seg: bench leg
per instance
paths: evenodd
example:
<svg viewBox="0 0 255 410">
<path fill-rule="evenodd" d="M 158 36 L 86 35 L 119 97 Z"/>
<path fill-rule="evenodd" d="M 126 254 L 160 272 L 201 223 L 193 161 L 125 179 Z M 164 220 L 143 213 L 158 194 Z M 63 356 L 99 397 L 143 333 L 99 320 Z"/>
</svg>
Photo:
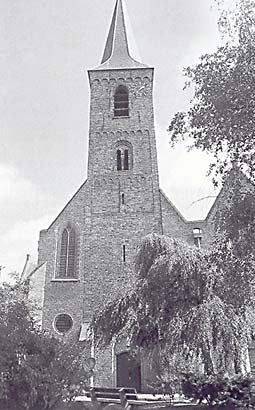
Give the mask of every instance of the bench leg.
<svg viewBox="0 0 255 410">
<path fill-rule="evenodd" d="M 131 410 L 131 407 L 133 406 L 129 405 L 129 404 L 127 400 L 126 394 L 124 389 L 120 389 L 119 393 L 121 405 L 122 408 L 126 410 Z"/>
<path fill-rule="evenodd" d="M 103 408 L 102 403 L 98 402 L 94 388 L 91 388 L 90 391 L 91 398 L 91 402 L 93 407 L 93 410 L 99 410 Z"/>
</svg>

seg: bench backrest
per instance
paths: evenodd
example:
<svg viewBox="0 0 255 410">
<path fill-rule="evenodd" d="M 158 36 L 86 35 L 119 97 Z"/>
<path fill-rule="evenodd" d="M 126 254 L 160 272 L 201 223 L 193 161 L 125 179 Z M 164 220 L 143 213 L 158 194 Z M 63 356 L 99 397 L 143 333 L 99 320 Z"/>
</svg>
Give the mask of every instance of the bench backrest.
<svg viewBox="0 0 255 410">
<path fill-rule="evenodd" d="M 121 388 L 93 387 L 93 391 L 96 397 L 96 398 L 115 399 L 119 399 L 120 397 L 120 390 L 122 390 L 125 394 L 127 400 L 136 400 L 138 399 L 136 389 L 134 388 L 124 388 L 126 387 Z M 89 398 L 91 396 L 90 392 L 86 394 Z"/>
</svg>

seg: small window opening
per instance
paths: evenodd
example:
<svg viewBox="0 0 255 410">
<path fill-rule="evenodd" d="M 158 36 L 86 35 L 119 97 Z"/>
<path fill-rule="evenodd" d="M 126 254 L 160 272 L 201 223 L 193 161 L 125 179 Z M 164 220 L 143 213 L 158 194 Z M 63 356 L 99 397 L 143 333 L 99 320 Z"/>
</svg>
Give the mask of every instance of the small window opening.
<svg viewBox="0 0 255 410">
<path fill-rule="evenodd" d="M 125 196 L 123 192 L 121 195 L 121 202 L 123 206 L 125 203 Z"/>
<path fill-rule="evenodd" d="M 122 158 L 121 151 L 119 148 L 117 151 L 117 170 L 119 170 L 117 171 L 122 170 Z"/>
<path fill-rule="evenodd" d="M 129 156 L 128 149 L 125 149 L 124 152 L 124 170 L 128 170 L 129 168 Z"/>
<path fill-rule="evenodd" d="M 130 166 L 129 155 L 129 151 L 127 148 L 123 149 L 124 148 L 119 148 L 116 153 L 117 157 L 117 169 L 118 171 L 125 170 L 129 170 Z"/>
<path fill-rule="evenodd" d="M 114 97 L 114 116 L 117 117 L 125 117 L 129 115 L 129 100 L 128 91 L 126 87 L 122 85 L 120 85 L 116 90 Z"/>
<path fill-rule="evenodd" d="M 194 245 L 199 248 L 201 248 L 202 236 L 202 232 L 200 228 L 194 228 L 193 231 Z"/>
<path fill-rule="evenodd" d="M 123 262 L 126 262 L 126 247 L 127 246 L 123 245 Z"/>
<path fill-rule="evenodd" d="M 197 248 L 201 248 L 201 239 L 203 238 L 199 237 L 198 238 L 194 238 L 194 243 Z"/>
</svg>

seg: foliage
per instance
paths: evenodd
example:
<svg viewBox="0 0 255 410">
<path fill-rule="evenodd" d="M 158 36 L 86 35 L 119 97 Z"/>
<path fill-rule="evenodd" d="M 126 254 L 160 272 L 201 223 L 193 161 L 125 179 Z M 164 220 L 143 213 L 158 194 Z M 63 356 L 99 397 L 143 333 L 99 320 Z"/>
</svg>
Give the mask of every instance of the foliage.
<svg viewBox="0 0 255 410">
<path fill-rule="evenodd" d="M 228 378 L 222 374 L 215 376 L 206 377 L 208 376 L 199 375 L 189 374 L 185 374 L 183 380 L 182 386 L 183 394 L 188 398 L 190 398 L 196 401 L 200 404 L 205 401 L 210 405 L 219 404 L 227 408 L 251 409 L 253 408 L 251 394 L 252 386 L 254 383 L 254 377 L 247 375 L 248 376 L 239 375 L 232 378 Z"/>
<path fill-rule="evenodd" d="M 172 400 L 175 394 L 182 394 L 182 380 L 183 374 L 194 372 L 193 373 L 201 374 L 201 363 L 196 357 L 192 362 L 191 357 L 186 358 L 182 351 L 172 354 L 166 349 L 161 349 L 157 346 L 152 353 L 148 352 L 147 357 L 149 357 L 150 364 L 150 368 L 153 369 L 153 373 L 155 378 L 154 381 L 150 381 L 148 385 L 154 394 L 161 394 Z"/>
<path fill-rule="evenodd" d="M 232 171 L 221 193 L 214 217 L 216 232 L 213 249 L 210 255 L 210 260 L 222 271 L 222 289 L 220 289 L 220 282 L 217 291 L 218 294 L 221 298 L 224 291 L 226 303 L 231 303 L 234 308 L 241 310 L 243 305 L 245 311 L 245 309 L 254 307 L 254 287 L 255 257 L 254 253 L 255 245 L 255 187 L 247 179 L 244 175 L 237 171 Z"/>
<path fill-rule="evenodd" d="M 222 205 L 218 207 L 217 213 L 215 217 L 217 234 L 221 242 L 231 241 L 232 252 L 242 259 L 249 256 L 253 253 L 255 245 L 255 200 L 255 186 L 241 173 L 236 169 L 234 169 L 229 176 L 224 188 L 225 194 L 221 199 Z"/>
<path fill-rule="evenodd" d="M 111 303 L 94 318 L 93 325 L 96 339 L 100 343 L 108 343 L 117 335 L 121 336 L 125 335 L 129 338 L 132 345 L 142 347 L 151 347 L 156 346 L 170 358 L 175 354 L 182 354 L 187 359 L 199 358 L 205 364 L 205 372 L 209 374 L 215 373 L 220 369 L 225 369 L 230 371 L 239 370 L 243 360 L 244 353 L 250 340 L 252 332 L 251 324 L 253 320 L 253 300 L 251 290 L 254 275 L 251 271 L 247 275 L 243 293 L 239 296 L 235 288 L 237 282 L 233 281 L 234 300 L 230 297 L 232 290 L 231 278 L 227 277 L 221 264 L 217 264 L 216 252 L 203 252 L 182 242 L 153 234 L 146 237 L 138 253 L 136 264 L 137 278 L 133 291 Z"/>
<path fill-rule="evenodd" d="M 191 107 L 185 112 L 178 112 L 171 121 L 169 128 L 173 145 L 187 136 L 192 140 L 192 146 L 214 154 L 214 160 L 210 167 L 210 171 L 214 171 L 216 176 L 225 176 L 234 164 L 245 171 L 254 181 L 255 161 L 255 120 L 254 116 L 255 102 L 255 90 L 254 86 L 255 74 L 255 6 L 254 0 L 237 0 L 235 10 L 231 12 L 226 11 L 222 13 L 219 22 L 222 31 L 232 32 L 232 40 L 217 49 L 214 53 L 203 55 L 196 66 L 186 68 L 184 72 L 187 79 L 186 87 L 194 86 L 194 94 Z"/>
<path fill-rule="evenodd" d="M 227 7 L 227 0 L 216 0 L 223 9 L 218 23 L 223 36 L 228 41 L 213 53 L 202 56 L 197 66 L 184 69 L 187 80 L 186 87 L 194 86 L 194 94 L 189 111 L 177 113 L 170 123 L 169 129 L 172 145 L 189 136 L 193 147 L 202 149 L 214 155 L 214 161 L 210 166 L 210 172 L 214 172 L 215 184 L 222 177 L 224 186 L 213 214 L 216 232 L 212 249 L 206 258 L 205 270 L 213 271 L 211 299 L 194 314 L 194 321 L 216 314 L 218 318 L 218 325 L 215 320 L 215 330 L 218 326 L 218 340 L 213 339 L 213 345 L 219 347 L 218 360 L 222 358 L 221 354 L 220 339 L 224 343 L 230 330 L 231 345 L 237 353 L 233 356 L 235 372 L 241 369 L 242 355 L 242 345 L 246 348 L 249 340 L 254 333 L 254 281 L 255 261 L 254 250 L 255 205 L 254 186 L 251 182 L 255 181 L 255 156 L 254 109 L 255 99 L 254 88 L 255 72 L 254 68 L 255 58 L 255 4 L 253 0 L 238 0 L 231 2 L 229 11 Z M 237 324 L 236 332 L 232 332 L 228 324 L 232 321 Z M 244 327 L 242 331 L 238 329 L 238 319 Z M 225 326 L 224 333 L 220 330 Z M 223 362 L 230 360 L 225 357 Z"/>
<path fill-rule="evenodd" d="M 59 400 L 69 399 L 83 387 L 88 377 L 81 367 L 82 360 L 86 354 L 85 346 L 79 347 L 70 342 L 64 343 L 36 329 L 31 313 L 31 309 L 24 295 L 24 290 L 19 287 L 12 287 L 4 284 L 0 289 L 0 367 L 1 371 L 0 382 L 0 408 L 15 410 L 46 409 L 53 409 Z"/>
<path fill-rule="evenodd" d="M 157 377 L 157 380 L 150 385 L 150 386 L 156 394 L 161 394 L 166 398 L 168 397 L 170 401 L 172 401 L 174 397 L 174 394 L 176 387 L 175 387 L 178 382 L 178 379 L 172 378 L 171 379 L 171 375 L 169 375 L 170 377 L 166 380 L 162 377 Z"/>
<path fill-rule="evenodd" d="M 175 292 L 178 287 L 178 275 L 183 276 L 182 264 L 191 265 L 193 261 L 195 265 L 197 260 L 192 258 L 192 253 L 197 254 L 196 249 L 192 249 L 190 254 L 187 259 L 182 257 L 187 251 L 187 246 L 182 246 L 179 242 L 155 235 L 151 235 L 144 241 L 137 258 L 136 266 L 138 274 L 138 279 L 133 292 L 128 292 L 126 296 L 108 305 L 100 315 L 95 318 L 94 328 L 96 337 L 101 337 L 106 344 L 122 329 L 126 328 L 127 332 L 133 341 L 140 346 L 145 346 L 148 339 L 151 343 L 158 341 L 168 318 L 173 311 L 177 309 L 176 302 L 182 307 L 182 301 L 178 300 L 178 296 Z M 185 293 L 190 288 L 190 292 L 194 291 L 194 298 L 198 297 L 196 288 L 191 290 L 189 283 L 183 282 L 183 286 L 187 288 L 183 293 L 184 300 L 186 298 Z M 176 267 L 175 276 L 172 278 L 165 269 L 169 263 L 169 269 Z M 169 287 L 173 288 L 174 300 L 169 300 L 168 295 Z M 157 276 L 157 270 L 159 265 L 163 267 L 161 270 L 162 279 Z M 179 256 L 174 252 L 179 252 Z M 144 324 L 140 328 L 140 323 Z"/>
</svg>

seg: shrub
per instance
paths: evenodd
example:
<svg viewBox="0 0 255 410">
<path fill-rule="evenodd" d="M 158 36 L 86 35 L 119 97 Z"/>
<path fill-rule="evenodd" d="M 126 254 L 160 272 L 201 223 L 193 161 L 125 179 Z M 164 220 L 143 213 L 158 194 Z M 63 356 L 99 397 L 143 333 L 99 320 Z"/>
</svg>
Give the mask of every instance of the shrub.
<svg viewBox="0 0 255 410">
<path fill-rule="evenodd" d="M 183 394 L 188 398 L 190 398 L 199 403 L 205 402 L 209 405 L 213 405 L 217 404 L 227 408 L 254 409 L 251 391 L 254 379 L 251 375 L 241 375 L 230 378 L 220 374 L 215 376 L 197 376 L 190 373 L 184 375 L 183 383 L 182 384 Z"/>
</svg>

